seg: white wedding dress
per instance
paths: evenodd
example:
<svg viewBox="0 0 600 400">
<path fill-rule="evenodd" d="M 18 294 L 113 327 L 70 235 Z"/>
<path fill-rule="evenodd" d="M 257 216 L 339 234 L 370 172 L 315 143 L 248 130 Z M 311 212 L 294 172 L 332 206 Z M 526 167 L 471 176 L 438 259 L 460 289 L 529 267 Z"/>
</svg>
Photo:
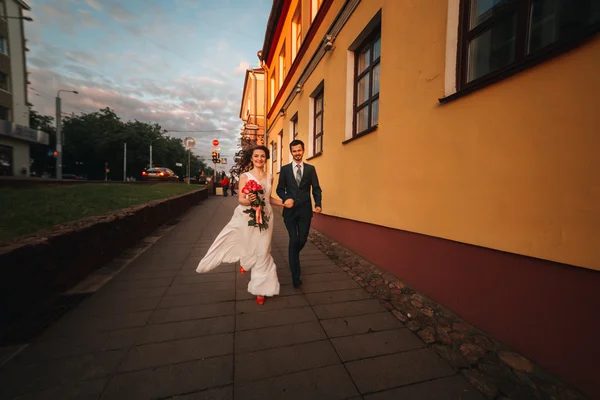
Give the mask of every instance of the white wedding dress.
<svg viewBox="0 0 600 400">
<path fill-rule="evenodd" d="M 272 177 L 269 173 L 264 181 L 260 181 L 249 172 L 245 172 L 248 179 L 257 181 L 264 188 L 265 214 L 268 219 L 268 228 L 262 231 L 257 227 L 248 226 L 249 215 L 243 212 L 250 207 L 241 205 L 237 206 L 230 221 L 219 234 L 196 269 L 198 273 L 206 272 L 214 269 L 223 263 L 230 263 L 239 262 L 242 267 L 251 274 L 251 279 L 248 285 L 248 290 L 252 295 L 270 296 L 279 295 L 280 285 L 276 270 L 276 266 L 271 253 L 271 245 L 273 229 L 273 212 L 269 201 L 271 192 Z"/>
</svg>

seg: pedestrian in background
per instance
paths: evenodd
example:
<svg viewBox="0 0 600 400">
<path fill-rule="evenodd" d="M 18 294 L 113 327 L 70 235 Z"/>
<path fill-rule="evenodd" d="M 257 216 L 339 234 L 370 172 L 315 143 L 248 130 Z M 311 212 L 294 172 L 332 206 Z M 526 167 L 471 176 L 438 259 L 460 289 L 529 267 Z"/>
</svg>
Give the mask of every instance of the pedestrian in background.
<svg viewBox="0 0 600 400">
<path fill-rule="evenodd" d="M 225 174 L 221 182 L 221 185 L 223 189 L 223 196 L 226 197 L 228 196 L 227 190 L 229 185 L 229 181 L 226 175 Z"/>
</svg>

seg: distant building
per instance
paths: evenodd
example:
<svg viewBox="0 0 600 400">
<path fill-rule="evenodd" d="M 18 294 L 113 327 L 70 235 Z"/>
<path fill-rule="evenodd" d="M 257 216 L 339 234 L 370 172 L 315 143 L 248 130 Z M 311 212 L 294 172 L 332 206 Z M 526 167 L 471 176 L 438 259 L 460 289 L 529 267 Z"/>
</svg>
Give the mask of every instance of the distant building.
<svg viewBox="0 0 600 400">
<path fill-rule="evenodd" d="M 264 145 L 265 109 L 265 99 L 264 70 L 261 68 L 247 69 L 244 83 L 242 99 L 240 110 L 240 117 L 243 122 L 242 136 L 240 140 L 255 144 Z"/>
<path fill-rule="evenodd" d="M 31 143 L 49 144 L 49 136 L 45 132 L 29 129 L 29 112 L 27 94 L 26 48 L 24 34 L 23 10 L 30 10 L 29 6 L 21 0 L 0 0 L 0 176 L 29 176 L 30 160 L 29 147 Z"/>
<path fill-rule="evenodd" d="M 266 142 L 273 152 L 270 167 L 277 181 L 281 165 L 291 162 L 288 145 L 295 137 L 305 141 L 307 162 L 316 166 L 323 190 L 323 214 L 314 217 L 312 226 L 388 271 L 550 370 L 593 398 L 600 397 L 597 375 L 598 334 L 597 317 L 600 306 L 600 91 L 600 0 L 559 1 L 393 0 L 274 0 L 261 53 L 266 84 Z"/>
</svg>

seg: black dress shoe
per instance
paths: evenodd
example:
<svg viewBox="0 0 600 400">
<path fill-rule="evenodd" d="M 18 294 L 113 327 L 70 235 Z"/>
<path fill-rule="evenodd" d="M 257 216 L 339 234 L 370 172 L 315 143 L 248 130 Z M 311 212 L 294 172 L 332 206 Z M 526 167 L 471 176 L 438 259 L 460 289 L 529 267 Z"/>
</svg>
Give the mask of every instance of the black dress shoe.
<svg viewBox="0 0 600 400">
<path fill-rule="evenodd" d="M 296 281 L 293 284 L 294 288 L 298 288 L 302 285 L 302 281 L 300 280 Z"/>
</svg>

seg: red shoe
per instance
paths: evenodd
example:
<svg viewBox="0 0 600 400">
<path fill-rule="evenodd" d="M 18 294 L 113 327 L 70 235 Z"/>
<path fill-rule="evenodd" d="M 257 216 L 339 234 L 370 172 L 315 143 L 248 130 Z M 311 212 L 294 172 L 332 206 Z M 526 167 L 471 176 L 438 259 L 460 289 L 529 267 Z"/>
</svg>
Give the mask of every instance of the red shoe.
<svg viewBox="0 0 600 400">
<path fill-rule="evenodd" d="M 246 273 L 246 269 L 245 271 L 241 265 L 240 267 L 240 272 L 241 274 L 245 274 Z"/>
<path fill-rule="evenodd" d="M 263 305 L 265 301 L 265 300 L 264 296 L 257 296 L 256 300 L 258 305 Z"/>
</svg>

